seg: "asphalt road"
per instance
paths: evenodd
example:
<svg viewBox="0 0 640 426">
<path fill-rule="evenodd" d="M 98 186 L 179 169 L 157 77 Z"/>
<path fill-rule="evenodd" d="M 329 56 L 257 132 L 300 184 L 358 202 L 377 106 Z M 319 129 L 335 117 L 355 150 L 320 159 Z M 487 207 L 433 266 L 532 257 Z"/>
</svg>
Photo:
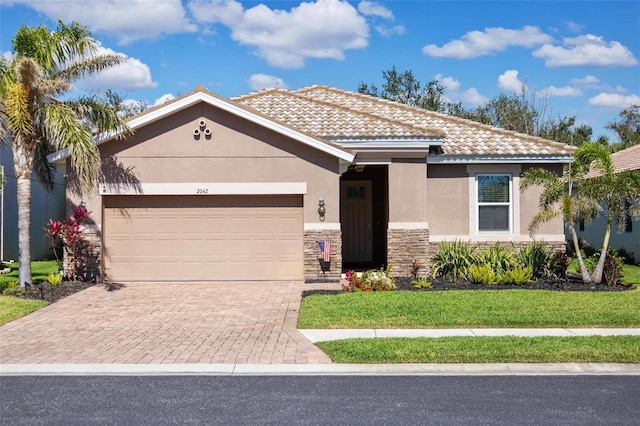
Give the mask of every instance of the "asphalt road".
<svg viewBox="0 0 640 426">
<path fill-rule="evenodd" d="M 401 425 L 422 424 L 449 425 L 598 424 L 640 425 L 640 376 L 287 376 L 0 376 L 0 424 L 5 425 L 40 424 L 71 425 L 106 424 L 132 425 L 193 424 L 243 424 Z"/>
</svg>

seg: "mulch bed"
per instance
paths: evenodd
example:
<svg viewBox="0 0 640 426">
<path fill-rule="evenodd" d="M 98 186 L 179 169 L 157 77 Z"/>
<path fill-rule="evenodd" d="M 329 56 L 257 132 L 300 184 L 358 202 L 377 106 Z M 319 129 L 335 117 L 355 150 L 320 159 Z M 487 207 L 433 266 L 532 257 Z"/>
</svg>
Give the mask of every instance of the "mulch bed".
<svg viewBox="0 0 640 426">
<path fill-rule="evenodd" d="M 51 303 L 95 285 L 97 284 L 92 282 L 72 281 L 63 281 L 56 286 L 51 285 L 50 283 L 45 281 L 46 282 L 36 283 L 25 289 L 27 294 L 13 294 L 14 296 L 22 298 L 30 299 L 45 300 Z"/>
<path fill-rule="evenodd" d="M 435 291 L 458 290 L 511 290 L 515 289 L 528 290 L 578 291 L 598 292 L 621 291 L 631 290 L 633 287 L 620 284 L 614 286 L 610 286 L 605 284 L 591 285 L 585 285 L 578 276 L 570 276 L 564 280 L 538 280 L 532 283 L 524 285 L 487 285 L 477 284 L 465 281 L 460 281 L 454 282 L 444 277 L 429 279 L 432 284 L 432 288 L 416 288 L 411 285 L 411 278 L 407 277 L 397 277 L 395 281 L 396 286 L 396 290 L 411 291 Z M 303 292 L 303 297 L 315 294 L 338 294 L 343 292 L 338 290 L 311 290 Z"/>
</svg>

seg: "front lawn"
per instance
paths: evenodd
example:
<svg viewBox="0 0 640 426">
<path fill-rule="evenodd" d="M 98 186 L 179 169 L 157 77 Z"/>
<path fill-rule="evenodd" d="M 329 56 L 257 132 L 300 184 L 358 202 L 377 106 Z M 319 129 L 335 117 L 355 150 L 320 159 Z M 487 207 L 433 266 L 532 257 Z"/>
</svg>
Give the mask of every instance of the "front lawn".
<svg viewBox="0 0 640 426">
<path fill-rule="evenodd" d="M 355 339 L 321 342 L 316 344 L 328 354 L 335 363 L 494 363 L 500 362 L 539 363 L 582 362 L 615 363 L 640 363 L 640 336 L 627 336 L 549 337 L 538 337 L 528 338 L 505 336 L 503 337 L 471 337 L 417 338 Z"/>
<path fill-rule="evenodd" d="M 31 263 L 32 275 L 32 283 L 38 283 L 36 282 L 46 281 L 49 274 L 58 272 L 58 263 L 54 260 L 52 261 L 34 261 Z M 4 288 L 7 284 L 18 280 L 18 265 L 17 261 L 12 263 L 6 263 L 3 265 L 11 270 L 8 274 L 0 274 L 0 288 Z"/>
<path fill-rule="evenodd" d="M 640 327 L 640 290 L 608 292 L 524 290 L 481 290 L 412 292 L 408 291 L 343 293 L 335 295 L 312 295 L 303 299 L 297 328 L 480 328 L 546 328 L 611 327 Z"/>
<path fill-rule="evenodd" d="M 18 318 L 26 315 L 48 305 L 48 302 L 39 300 L 23 299 L 10 296 L 0 296 L 0 325 L 1 325 Z"/>
</svg>

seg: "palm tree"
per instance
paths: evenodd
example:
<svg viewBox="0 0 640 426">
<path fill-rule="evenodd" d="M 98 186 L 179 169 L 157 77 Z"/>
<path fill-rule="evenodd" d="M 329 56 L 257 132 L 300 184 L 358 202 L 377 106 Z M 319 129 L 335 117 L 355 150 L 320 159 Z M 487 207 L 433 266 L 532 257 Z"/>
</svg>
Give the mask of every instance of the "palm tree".
<svg viewBox="0 0 640 426">
<path fill-rule="evenodd" d="M 589 221 L 599 214 L 598 205 L 588 198 L 582 196 L 576 191 L 577 185 L 586 175 L 588 168 L 575 160 L 564 167 L 562 177 L 544 168 L 532 168 L 526 171 L 520 181 L 520 190 L 524 191 L 531 186 L 541 186 L 542 190 L 539 199 L 540 210 L 533 218 L 529 226 L 529 232 L 532 236 L 543 222 L 547 222 L 558 217 L 562 217 L 571 234 L 573 245 L 579 265 L 582 279 L 585 284 L 591 284 L 591 278 L 581 255 L 579 241 L 576 230 L 576 224 L 582 220 Z"/>
<path fill-rule="evenodd" d="M 617 221 L 619 230 L 622 231 L 629 214 L 636 216 L 640 213 L 637 208 L 630 207 L 640 202 L 640 174 L 634 171 L 615 172 L 609 148 L 597 143 L 591 143 L 586 145 L 576 153 L 575 161 L 591 166 L 591 172 L 580 186 L 581 193 L 600 204 L 603 208 L 606 223 L 605 232 L 598 262 L 591 276 L 591 280 L 595 284 L 601 283 L 607 254 L 613 220 Z"/>
<path fill-rule="evenodd" d="M 68 26 L 60 22 L 54 32 L 43 26 L 33 28 L 25 25 L 19 28 L 13 41 L 13 56 L 10 61 L 0 60 L 0 136 L 3 142 L 11 142 L 14 159 L 14 171 L 17 181 L 19 259 L 19 282 L 21 287 L 31 281 L 30 246 L 31 175 L 35 172 L 48 189 L 52 187 L 53 167 L 46 159 L 47 154 L 59 150 L 67 150 L 70 155 L 71 164 L 83 190 L 95 189 L 101 158 L 92 137 L 96 133 L 111 131 L 119 135 L 125 134 L 128 129 L 124 121 L 117 115 L 115 110 L 96 94 L 84 95 L 76 99 L 60 98 L 71 90 L 73 82 L 122 63 L 125 59 L 119 55 L 97 55 L 99 45 L 85 26 L 74 23 Z"/>
</svg>

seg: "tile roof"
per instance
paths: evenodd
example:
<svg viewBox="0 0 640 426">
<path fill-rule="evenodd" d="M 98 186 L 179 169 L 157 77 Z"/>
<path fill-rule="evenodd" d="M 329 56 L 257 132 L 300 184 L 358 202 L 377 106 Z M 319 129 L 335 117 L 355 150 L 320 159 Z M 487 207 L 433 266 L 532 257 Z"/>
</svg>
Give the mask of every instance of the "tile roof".
<svg viewBox="0 0 640 426">
<path fill-rule="evenodd" d="M 620 172 L 630 170 L 640 170 L 640 144 L 638 144 L 612 154 L 612 159 L 614 167 L 615 172 Z"/>
<path fill-rule="evenodd" d="M 296 92 L 274 88 L 237 97 L 232 100 L 259 113 L 307 133 L 331 140 L 368 139 L 431 139 L 444 136 L 444 131 L 409 125 L 395 120 L 390 120 L 365 112 L 335 104 L 322 101 L 309 96 L 302 96 Z"/>
<path fill-rule="evenodd" d="M 569 156 L 575 151 L 575 147 L 553 141 L 501 129 L 459 118 L 366 95 L 320 85 L 315 85 L 295 90 L 269 89 L 231 99 L 264 115 L 306 132 L 330 139 L 378 139 L 398 137 L 425 137 L 444 136 L 442 148 L 445 156 Z"/>
</svg>

